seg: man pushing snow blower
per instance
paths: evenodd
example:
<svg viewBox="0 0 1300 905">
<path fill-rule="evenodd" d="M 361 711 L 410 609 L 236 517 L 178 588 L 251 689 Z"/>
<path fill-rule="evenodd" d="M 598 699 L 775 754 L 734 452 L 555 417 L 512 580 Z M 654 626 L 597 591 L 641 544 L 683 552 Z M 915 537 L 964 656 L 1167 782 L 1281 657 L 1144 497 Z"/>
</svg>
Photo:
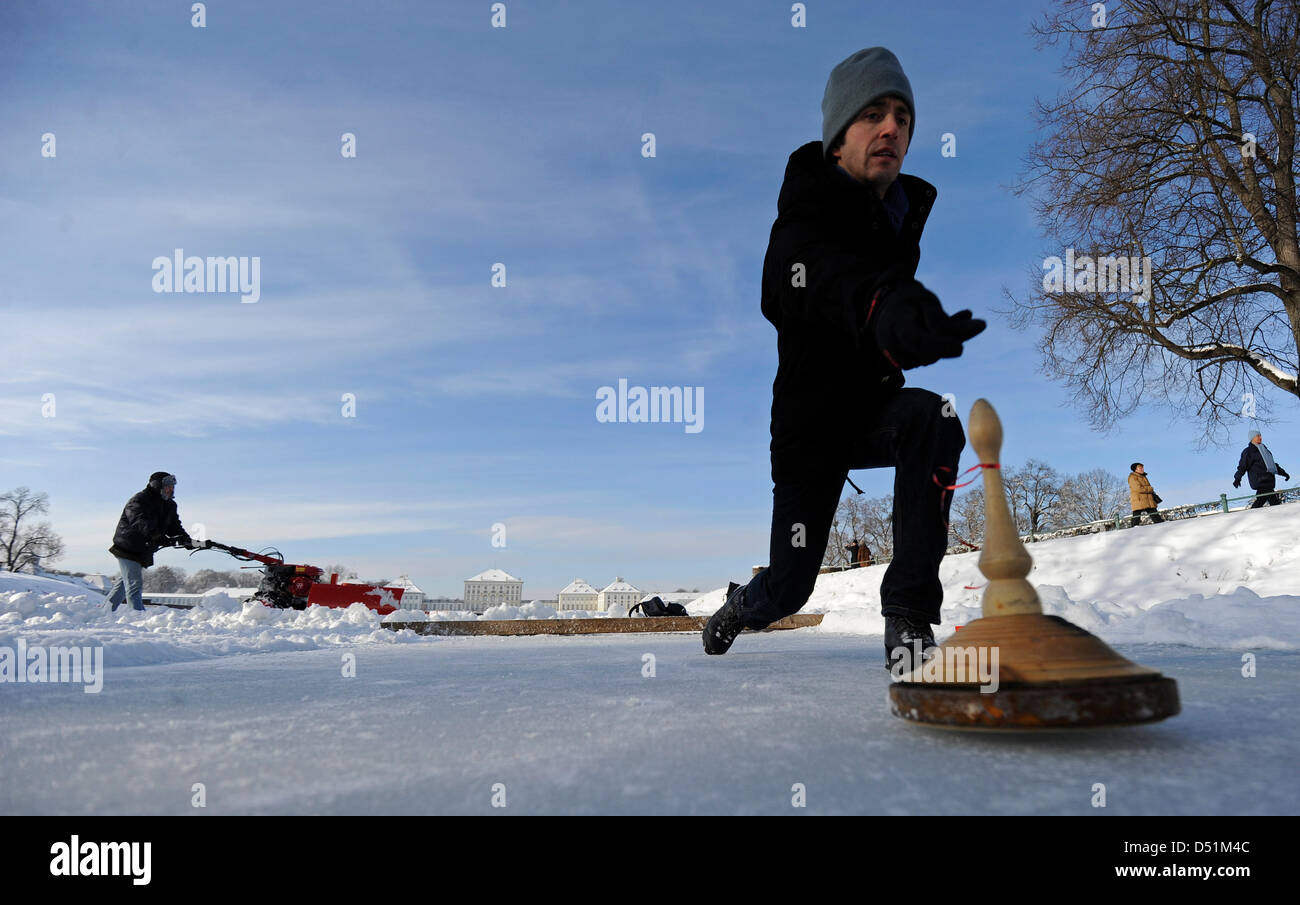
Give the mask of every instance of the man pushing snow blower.
<svg viewBox="0 0 1300 905">
<path fill-rule="evenodd" d="M 108 596 L 113 612 L 127 599 L 136 611 L 144 610 L 142 596 L 143 569 L 153 565 L 153 554 L 163 547 L 176 546 L 193 550 L 207 548 L 208 542 L 195 542 L 183 528 L 174 499 L 174 490 L 177 480 L 174 475 L 160 471 L 152 473 L 145 489 L 133 495 L 123 509 L 109 551 L 118 559 L 119 571 Z"/>
<path fill-rule="evenodd" d="M 916 280 L 921 232 L 937 192 L 932 184 L 899 172 L 914 130 L 915 109 L 910 85 L 895 55 L 881 46 L 855 52 L 831 71 L 822 103 L 824 140 L 806 144 L 790 154 L 763 268 L 761 311 L 777 330 L 779 365 L 773 388 L 771 456 L 774 500 L 769 565 L 743 586 L 732 583 L 725 604 L 709 619 L 702 637 L 707 654 L 725 654 L 742 628 L 762 628 L 801 609 L 813 590 L 843 486 L 850 468 L 895 468 L 894 557 L 880 586 L 888 668 L 898 652 L 935 645 L 931 624 L 939 622 L 942 590 L 937 571 L 946 549 L 951 487 L 965 439 L 960 423 L 937 393 L 904 386 L 903 371 L 962 355 L 963 344 L 986 327 L 967 310 L 948 316 L 936 296 Z"/>
<path fill-rule="evenodd" d="M 324 570 L 316 566 L 286 563 L 278 552 L 269 555 L 206 540 L 194 541 L 181 525 L 173 496 L 177 478 L 165 471 L 151 474 L 147 487 L 128 500 L 119 520 L 110 552 L 119 560 L 120 575 L 115 580 L 109 595 L 113 612 L 128 598 L 135 610 L 143 610 L 142 571 L 153 564 L 153 554 L 163 547 L 174 546 L 193 551 L 210 549 L 219 550 L 239 560 L 259 563 L 264 576 L 253 598 L 270 607 L 303 609 L 311 605 L 345 608 L 359 602 L 383 617 L 400 608 L 404 588 L 338 582 L 337 574 L 325 581 Z"/>
</svg>

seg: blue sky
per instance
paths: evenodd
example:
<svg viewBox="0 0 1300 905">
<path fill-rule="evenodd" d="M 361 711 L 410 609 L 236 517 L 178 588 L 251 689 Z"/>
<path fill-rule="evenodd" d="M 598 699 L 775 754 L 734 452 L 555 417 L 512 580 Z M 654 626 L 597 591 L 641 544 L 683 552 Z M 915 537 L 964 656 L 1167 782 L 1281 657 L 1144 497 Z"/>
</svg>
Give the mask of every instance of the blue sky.
<svg viewBox="0 0 1300 905">
<path fill-rule="evenodd" d="M 1139 412 L 1106 435 L 1090 430 L 1066 388 L 1039 375 L 1034 334 L 1014 331 L 996 312 L 1004 284 L 1019 292 L 1048 253 L 1027 200 L 1009 192 L 1034 133 L 1032 100 L 1059 90 L 1055 50 L 1038 51 L 1027 31 L 1042 3 L 915 2 L 908 4 L 815 3 L 802 30 L 790 27 L 790 3 L 507 3 L 507 28 L 490 28 L 490 3 L 208 3 L 206 28 L 192 28 L 188 3 L 106 2 L 0 7 L 0 233 L 10 264 L 0 290 L 0 486 L 43 489 L 68 550 L 58 567 L 110 571 L 109 542 L 123 502 L 156 469 L 177 473 L 181 518 L 227 544 L 279 547 L 292 562 L 347 563 L 368 578 L 407 573 L 430 593 L 460 596 L 463 578 L 495 566 L 525 579 L 525 597 L 549 596 L 577 575 L 601 588 L 619 574 L 643 589 L 713 588 L 765 561 L 771 494 L 767 445 L 776 334 L 758 311 L 761 265 L 787 155 L 820 134 L 820 100 L 830 67 L 861 47 L 883 44 L 899 55 L 914 89 L 918 121 L 904 169 L 939 187 L 917 274 L 953 311 L 968 306 L 991 323 L 962 358 L 909 373 L 909 384 L 955 394 L 962 414 L 979 395 L 998 406 L 1007 433 L 1004 462 L 1038 457 L 1067 472 L 1144 461 L 1166 505 L 1211 498 L 1228 489 L 1246 425 L 1226 448 L 1197 451 L 1199 427 L 1158 410 Z M 261 299 L 253 305 L 230 293 L 153 293 L 151 261 L 178 248 L 195 255 L 261 257 Z M 597 422 L 596 389 L 619 382 L 704 388 L 704 426 Z M 1274 399 L 1286 421 L 1265 429 L 1266 442 L 1287 465 L 1300 440 L 1287 400 Z M 158 561 L 191 569 L 234 565 L 216 553 L 164 552 Z M 852 475 L 871 496 L 891 492 L 892 470 Z M 940 156 L 940 135 L 956 135 L 957 157 Z M 342 133 L 356 134 L 357 157 L 340 155 Z M 655 133 L 656 157 L 641 156 L 642 133 Z M 494 263 L 506 264 L 507 287 L 490 285 Z M 57 157 L 41 157 L 43 134 L 55 134 Z M 505 525 L 505 547 L 492 546 L 494 524 Z M 355 396 L 355 417 L 343 417 L 343 394 Z"/>
</svg>

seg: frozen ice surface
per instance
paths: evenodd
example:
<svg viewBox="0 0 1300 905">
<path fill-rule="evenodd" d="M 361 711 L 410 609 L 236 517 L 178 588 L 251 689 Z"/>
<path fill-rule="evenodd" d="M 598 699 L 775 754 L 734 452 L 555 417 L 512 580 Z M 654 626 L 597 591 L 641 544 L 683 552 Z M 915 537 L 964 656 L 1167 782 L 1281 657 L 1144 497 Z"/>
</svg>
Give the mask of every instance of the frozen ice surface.
<svg viewBox="0 0 1300 905">
<path fill-rule="evenodd" d="M 1258 651 L 1256 678 L 1243 678 L 1240 652 L 1165 645 L 1117 645 L 1121 653 L 1178 680 L 1183 714 L 1152 726 L 1033 736 L 921 729 L 889 715 L 886 697 L 889 682 L 879 638 L 802 631 L 743 635 L 726 657 L 705 657 L 697 635 L 425 638 L 413 645 L 350 644 L 329 649 L 215 658 L 150 666 L 109 666 L 101 694 L 85 694 L 78 685 L 0 685 L 0 813 L 192 814 L 193 783 L 204 783 L 208 813 L 492 813 L 493 786 L 503 783 L 507 813 L 791 813 L 796 782 L 806 789 L 806 813 L 929 814 L 1294 814 L 1300 811 L 1300 786 L 1295 781 L 1300 652 Z M 1106 808 L 1093 808 L 1096 782 L 1106 785 Z M 355 678 L 343 677 L 345 654 L 355 655 Z"/>
</svg>

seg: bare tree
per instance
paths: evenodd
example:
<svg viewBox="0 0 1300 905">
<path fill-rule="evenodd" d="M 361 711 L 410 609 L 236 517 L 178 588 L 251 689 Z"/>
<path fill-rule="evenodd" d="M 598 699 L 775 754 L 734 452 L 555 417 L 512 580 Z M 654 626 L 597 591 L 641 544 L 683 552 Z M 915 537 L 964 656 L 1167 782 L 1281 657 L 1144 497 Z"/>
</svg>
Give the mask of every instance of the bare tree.
<svg viewBox="0 0 1300 905">
<path fill-rule="evenodd" d="M 201 593 L 214 588 L 248 586 L 241 573 L 237 571 L 221 571 L 210 569 L 201 569 L 188 578 L 184 584 L 184 592 L 189 593 Z"/>
<path fill-rule="evenodd" d="M 53 530 L 49 522 L 34 523 L 34 517 L 48 512 L 48 496 L 45 492 L 35 493 L 26 487 L 20 487 L 0 495 L 0 569 L 16 571 L 40 561 L 54 560 L 62 555 L 64 549 L 62 539 Z"/>
<path fill-rule="evenodd" d="M 961 545 L 977 549 L 982 547 L 985 529 L 985 493 L 981 481 L 959 495 L 953 502 L 950 513 L 950 545 Z"/>
<path fill-rule="evenodd" d="M 1032 534 L 1044 533 L 1058 526 L 1059 506 L 1063 481 L 1059 473 L 1046 463 L 1030 458 L 1023 467 L 1016 469 L 1003 468 L 1004 480 L 1012 507 L 1012 513 L 1021 532 Z"/>
<path fill-rule="evenodd" d="M 1300 398 L 1300 242 L 1297 238 L 1297 110 L 1300 106 L 1300 5 L 1292 0 L 1126 0 L 1091 16 L 1076 3 L 1059 0 L 1059 8 L 1034 26 L 1041 44 L 1067 43 L 1065 93 L 1036 111 L 1044 136 L 1027 155 L 1028 170 L 1016 190 L 1033 193 L 1039 218 L 1054 245 L 1026 298 L 1007 293 L 1017 326 L 1042 328 L 1039 346 L 1045 373 L 1069 384 L 1095 427 L 1107 428 L 1145 401 L 1162 400 L 1175 414 L 1195 413 L 1204 426 L 1202 443 L 1221 438 L 1238 417 L 1268 419 L 1268 387 Z M 1150 262 L 1150 277 L 1134 280 L 1132 263 Z"/>
<path fill-rule="evenodd" d="M 1113 518 L 1118 510 L 1128 511 L 1129 493 L 1127 481 L 1101 467 L 1069 477 L 1064 483 L 1061 493 L 1061 521 L 1070 524 L 1080 524 Z"/>
<path fill-rule="evenodd" d="M 143 582 L 143 590 L 158 593 L 174 593 L 182 590 L 186 582 L 186 575 L 185 570 L 163 565 L 145 571 Z"/>
<path fill-rule="evenodd" d="M 357 572 L 340 563 L 324 566 L 324 574 L 326 582 L 331 574 L 338 574 L 340 580 L 348 579 L 357 577 Z"/>
<path fill-rule="evenodd" d="M 854 497 L 848 496 L 841 499 L 832 522 L 826 547 L 823 553 L 822 568 L 847 568 L 850 564 L 847 546 L 856 536 L 859 505 Z"/>
<path fill-rule="evenodd" d="M 826 550 L 823 557 L 823 567 L 847 567 L 852 564 L 847 548 L 850 543 L 856 540 L 867 545 L 873 557 L 891 557 L 893 549 L 892 516 L 893 510 L 893 498 L 891 494 L 880 498 L 870 498 L 857 494 L 851 494 L 841 500 L 832 524 Z"/>
</svg>

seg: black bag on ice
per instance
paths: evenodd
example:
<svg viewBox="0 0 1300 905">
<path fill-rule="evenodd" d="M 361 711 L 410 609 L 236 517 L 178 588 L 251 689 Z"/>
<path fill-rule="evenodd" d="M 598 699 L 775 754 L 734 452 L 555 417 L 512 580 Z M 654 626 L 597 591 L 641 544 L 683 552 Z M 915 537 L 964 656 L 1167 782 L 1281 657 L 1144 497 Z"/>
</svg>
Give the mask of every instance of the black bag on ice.
<svg viewBox="0 0 1300 905">
<path fill-rule="evenodd" d="M 628 615 L 631 616 L 640 608 L 644 615 L 650 617 L 673 616 L 684 616 L 688 615 L 684 607 L 680 604 L 675 603 L 665 604 L 658 595 L 648 600 L 642 601 L 631 608 Z"/>
</svg>

